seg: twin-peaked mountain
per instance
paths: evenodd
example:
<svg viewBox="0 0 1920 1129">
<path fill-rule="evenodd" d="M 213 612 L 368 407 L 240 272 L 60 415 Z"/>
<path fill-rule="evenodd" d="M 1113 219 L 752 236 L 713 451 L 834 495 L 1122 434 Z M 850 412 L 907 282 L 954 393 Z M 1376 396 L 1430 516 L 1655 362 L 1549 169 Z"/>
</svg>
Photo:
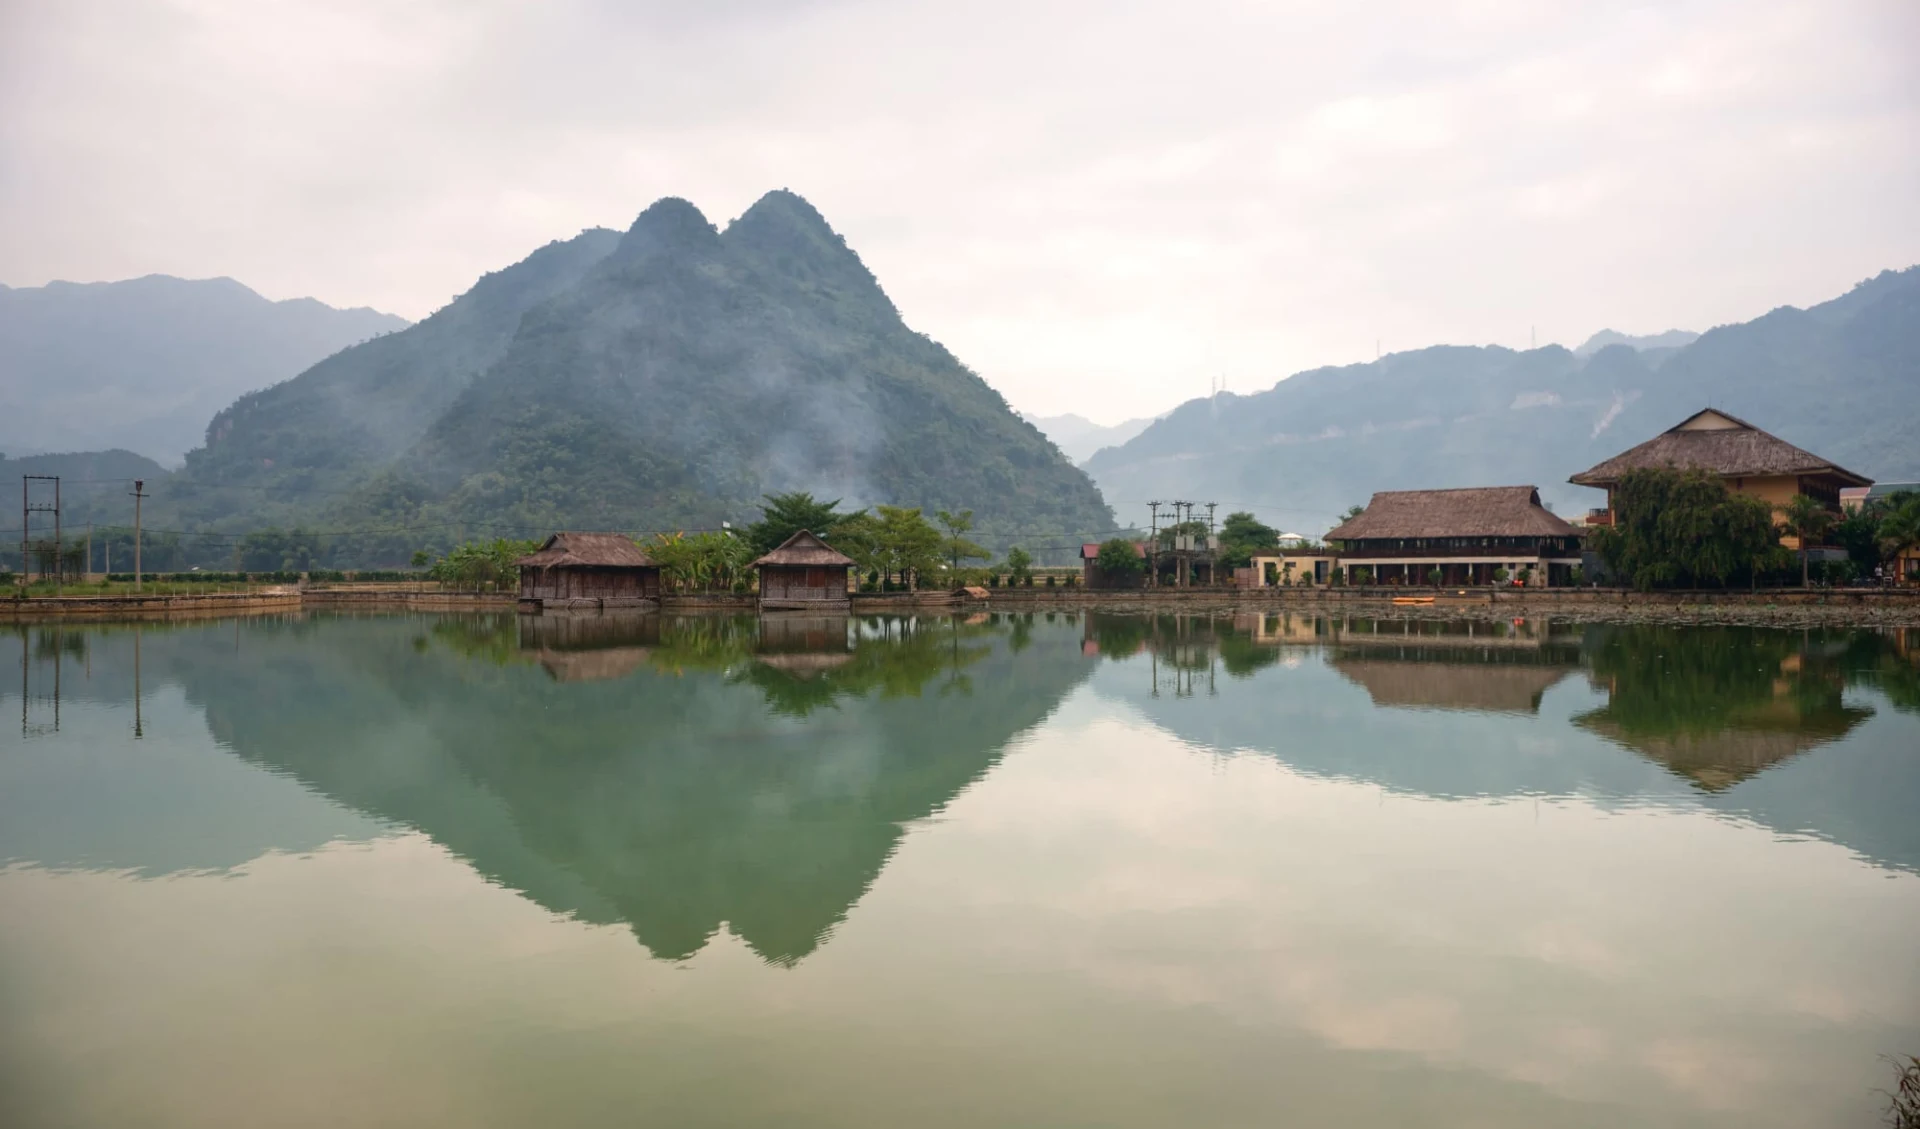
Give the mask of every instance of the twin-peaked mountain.
<svg viewBox="0 0 1920 1129">
<path fill-rule="evenodd" d="M 175 488 L 182 522 L 239 526 L 321 520 L 331 526 L 425 527 L 529 533 L 551 528 L 664 529 L 752 518 L 762 493 L 800 489 L 855 505 L 883 503 L 973 510 L 988 540 L 1067 537 L 1111 528 L 1111 514 L 1090 480 L 945 348 L 908 328 L 871 273 L 808 203 L 780 190 L 764 197 L 722 232 L 684 200 L 664 199 L 647 208 L 625 234 L 591 230 L 498 273 L 412 329 L 341 353 L 283 385 L 243 398 L 217 418 Z"/>
</svg>

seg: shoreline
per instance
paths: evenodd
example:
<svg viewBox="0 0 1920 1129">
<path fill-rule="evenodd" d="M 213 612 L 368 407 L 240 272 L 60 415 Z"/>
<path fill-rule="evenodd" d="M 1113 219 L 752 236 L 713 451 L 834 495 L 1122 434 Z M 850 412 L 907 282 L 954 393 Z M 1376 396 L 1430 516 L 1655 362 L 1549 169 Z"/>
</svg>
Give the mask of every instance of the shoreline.
<svg viewBox="0 0 1920 1129">
<path fill-rule="evenodd" d="M 1185 611 L 1238 614 L 1365 614 L 1380 618 L 1502 621 L 1532 616 L 1565 622 L 1780 626 L 1920 627 L 1920 590 L 1769 590 L 1757 592 L 1578 589 L 1428 590 L 1397 588 L 1087 590 L 1086 588 L 989 589 L 986 598 L 957 598 L 943 592 L 853 595 L 850 614 L 890 611 L 983 611 L 1078 610 L 1144 614 Z M 516 595 L 331 588 L 302 591 L 288 588 L 255 593 L 69 596 L 0 600 L 0 621 L 200 618 L 302 610 L 454 612 L 514 610 Z M 669 612 L 753 611 L 751 597 L 692 595 L 667 597 L 652 610 Z M 1432 604 L 1394 604 L 1394 598 L 1432 598 Z"/>
</svg>

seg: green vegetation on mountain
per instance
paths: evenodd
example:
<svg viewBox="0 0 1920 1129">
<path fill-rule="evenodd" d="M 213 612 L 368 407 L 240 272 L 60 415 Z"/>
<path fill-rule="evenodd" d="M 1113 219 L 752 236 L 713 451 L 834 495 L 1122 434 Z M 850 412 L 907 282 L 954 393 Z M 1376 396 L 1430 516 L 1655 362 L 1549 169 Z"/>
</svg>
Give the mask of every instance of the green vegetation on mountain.
<svg viewBox="0 0 1920 1129">
<path fill-rule="evenodd" d="M 230 278 L 193 280 L 154 275 L 124 281 L 91 283 L 54 282 L 42 287 L 0 288 L 0 447 L 13 451 L 127 448 L 172 464 L 203 440 L 209 418 L 240 394 L 284 381 L 338 350 L 405 328 L 407 320 L 366 308 L 336 309 L 307 297 L 274 302 Z"/>
<path fill-rule="evenodd" d="M 1880 274 L 1835 300 L 1805 310 L 1783 307 L 1750 322 L 1715 328 L 1682 347 L 1636 348 L 1616 342 L 1585 357 L 1556 345 L 1523 352 L 1500 347 L 1442 346 L 1390 355 L 1372 363 L 1302 372 L 1253 395 L 1224 394 L 1183 404 L 1122 447 L 1100 451 L 1085 464 L 1109 499 L 1196 498 L 1254 511 L 1262 520 L 1309 534 L 1331 528 L 1350 501 L 1379 490 L 1517 484 L 1537 484 L 1545 500 L 1566 515 L 1606 503 L 1599 492 L 1567 484 L 1566 478 L 1663 431 L 1710 404 L 1861 474 L 1883 480 L 1920 480 L 1920 448 L 1910 438 L 1920 427 L 1920 268 Z M 1144 509 L 1122 508 L 1121 519 L 1142 519 Z"/>
<path fill-rule="evenodd" d="M 1093 483 L 983 381 L 938 344 L 908 328 L 866 267 L 805 200 L 785 191 L 770 193 L 721 233 L 685 200 L 665 199 L 646 209 L 625 235 L 593 230 L 491 277 L 417 327 L 343 352 L 288 383 L 242 399 L 220 415 L 163 502 L 169 518 L 190 529 L 306 524 L 325 530 L 392 530 L 333 540 L 335 556 L 394 564 L 422 545 L 439 549 L 477 535 L 529 536 L 559 528 L 690 531 L 750 517 L 766 493 L 809 491 L 850 504 L 974 511 L 981 540 L 1003 545 L 1022 535 L 1063 542 L 1112 527 L 1112 518 Z"/>
</svg>

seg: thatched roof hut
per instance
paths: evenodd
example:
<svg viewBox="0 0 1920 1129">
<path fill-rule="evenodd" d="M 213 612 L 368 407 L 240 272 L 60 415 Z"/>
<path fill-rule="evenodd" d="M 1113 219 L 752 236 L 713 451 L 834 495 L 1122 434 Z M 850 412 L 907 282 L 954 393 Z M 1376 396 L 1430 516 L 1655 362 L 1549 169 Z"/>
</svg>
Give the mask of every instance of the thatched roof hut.
<svg viewBox="0 0 1920 1129">
<path fill-rule="evenodd" d="M 1835 479 L 1835 487 L 1870 485 L 1872 480 L 1840 467 L 1724 412 L 1708 409 L 1694 414 L 1673 428 L 1568 479 L 1574 484 L 1602 488 L 1615 484 L 1630 470 L 1656 468 L 1699 469 L 1723 478 L 1818 477 Z"/>
<path fill-rule="evenodd" d="M 660 590 L 660 566 L 628 536 L 616 533 L 559 532 L 550 536 L 535 552 L 516 561 L 520 571 L 520 599 L 523 605 L 537 607 L 610 607 L 633 606 L 659 598 Z"/>
<path fill-rule="evenodd" d="M 760 577 L 760 603 L 763 608 L 808 608 L 830 605 L 846 606 L 849 602 L 848 572 L 856 564 L 851 558 L 834 549 L 810 531 L 802 530 L 795 533 L 778 547 L 752 562 Z"/>
<path fill-rule="evenodd" d="M 1363 512 L 1327 533 L 1327 540 L 1343 542 L 1387 540 L 1404 541 L 1468 538 L 1566 538 L 1580 535 L 1576 528 L 1544 508 L 1534 485 L 1376 492 Z"/>
</svg>

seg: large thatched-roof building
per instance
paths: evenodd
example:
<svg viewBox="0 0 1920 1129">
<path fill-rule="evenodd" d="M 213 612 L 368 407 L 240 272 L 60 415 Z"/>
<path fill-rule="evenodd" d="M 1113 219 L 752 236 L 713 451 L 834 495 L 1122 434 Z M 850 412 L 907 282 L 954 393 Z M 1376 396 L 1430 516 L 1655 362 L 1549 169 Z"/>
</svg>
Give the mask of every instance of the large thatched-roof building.
<svg viewBox="0 0 1920 1129">
<path fill-rule="evenodd" d="M 1796 494 L 1811 496 L 1839 514 L 1841 489 L 1870 486 L 1873 481 L 1789 443 L 1725 412 L 1708 408 L 1694 414 L 1667 431 L 1568 479 L 1574 484 L 1607 490 L 1608 507 L 1591 515 L 1590 523 L 1607 525 L 1613 521 L 1613 490 L 1630 470 L 1664 468 L 1704 470 L 1722 479 L 1731 490 L 1760 498 L 1781 513 Z M 1800 548 L 1796 539 L 1785 540 L 1789 548 Z"/>
<path fill-rule="evenodd" d="M 1356 583 L 1361 568 L 1374 583 L 1414 585 L 1430 584 L 1433 569 L 1440 570 L 1442 584 L 1492 584 L 1499 569 L 1516 579 L 1526 575 L 1535 586 L 1569 584 L 1572 568 L 1580 563 L 1580 531 L 1542 506 L 1536 487 L 1522 486 L 1378 492 L 1363 512 L 1327 533 L 1327 540 L 1338 546 L 1340 566 L 1348 583 Z"/>
<path fill-rule="evenodd" d="M 801 530 L 790 537 L 778 547 L 752 563 L 759 575 L 759 604 L 764 609 L 846 609 L 850 603 L 848 576 L 855 561 L 834 549 L 809 531 Z"/>
<path fill-rule="evenodd" d="M 520 600 L 522 609 L 640 607 L 656 603 L 661 593 L 661 568 L 630 537 L 615 533 L 560 532 L 552 535 L 532 554 L 517 561 L 520 572 Z"/>
</svg>

